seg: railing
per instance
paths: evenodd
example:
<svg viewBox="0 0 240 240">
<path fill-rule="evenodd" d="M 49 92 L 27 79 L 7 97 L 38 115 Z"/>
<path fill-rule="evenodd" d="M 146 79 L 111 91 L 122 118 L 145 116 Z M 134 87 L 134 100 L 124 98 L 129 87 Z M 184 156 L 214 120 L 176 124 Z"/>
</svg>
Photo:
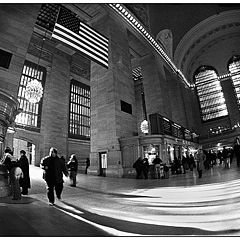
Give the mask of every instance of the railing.
<svg viewBox="0 0 240 240">
<path fill-rule="evenodd" d="M 164 134 L 188 141 L 194 142 L 198 143 L 199 139 L 197 134 L 177 124 L 165 117 L 157 113 L 149 115 L 150 122 L 151 134 Z"/>
</svg>

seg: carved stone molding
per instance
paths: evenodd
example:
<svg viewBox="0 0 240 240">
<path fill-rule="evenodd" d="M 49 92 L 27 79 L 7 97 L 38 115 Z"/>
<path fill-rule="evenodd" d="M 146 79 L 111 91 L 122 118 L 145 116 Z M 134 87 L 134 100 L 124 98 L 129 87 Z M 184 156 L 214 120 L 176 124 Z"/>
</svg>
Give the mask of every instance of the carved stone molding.
<svg viewBox="0 0 240 240">
<path fill-rule="evenodd" d="M 182 60 L 181 64 L 181 68 L 182 70 L 185 62 L 188 58 L 191 51 L 193 51 L 194 48 L 200 45 L 202 41 L 206 40 L 206 39 L 211 37 L 213 35 L 221 31 L 225 31 L 231 28 L 239 27 L 240 26 L 240 22 L 235 22 L 237 23 L 233 23 L 222 25 L 204 34 L 204 35 L 199 38 L 193 43 L 185 54 Z M 227 37 L 226 35 L 225 37 Z M 213 44 L 214 46 L 214 43 Z"/>
<path fill-rule="evenodd" d="M 223 41 L 232 39 L 233 38 L 240 38 L 240 32 L 238 33 L 230 34 L 223 36 L 222 36 L 211 41 L 207 44 L 201 48 L 194 52 L 194 58 L 189 58 L 189 59 L 185 61 L 185 65 L 181 66 L 184 67 L 186 74 L 186 76 L 191 77 L 196 69 L 196 64 L 199 63 L 200 60 L 202 55 L 210 49 L 216 45 Z M 187 69 L 186 67 L 187 65 Z M 227 62 L 226 63 L 227 65 Z"/>
<path fill-rule="evenodd" d="M 148 8 L 147 4 L 137 3 L 129 4 L 131 3 L 127 3 L 123 4 L 141 21 L 146 27 L 149 27 L 150 23 L 149 25 L 149 17 Z"/>
<path fill-rule="evenodd" d="M 71 72 L 84 78 L 90 80 L 90 67 L 85 65 L 83 65 L 71 64 L 70 72 Z"/>
<path fill-rule="evenodd" d="M 194 27 L 187 33 L 185 35 L 179 43 L 174 54 L 174 59 L 175 63 L 181 70 L 185 72 L 186 70 L 187 63 L 191 62 L 190 58 L 195 58 L 195 53 L 199 51 L 203 46 L 207 45 L 215 39 L 228 35 L 230 33 L 239 32 L 240 28 L 240 10 L 234 10 L 230 11 L 227 11 L 210 17 L 201 22 Z"/>
<path fill-rule="evenodd" d="M 46 61 L 51 63 L 52 61 L 52 57 L 53 57 L 52 53 L 44 49 L 43 48 L 41 52 L 41 48 L 40 46 L 33 43 L 31 43 L 29 44 L 28 53 L 30 54 L 37 57 L 38 58 L 40 58 Z M 41 58 L 40 56 L 41 53 Z"/>
</svg>

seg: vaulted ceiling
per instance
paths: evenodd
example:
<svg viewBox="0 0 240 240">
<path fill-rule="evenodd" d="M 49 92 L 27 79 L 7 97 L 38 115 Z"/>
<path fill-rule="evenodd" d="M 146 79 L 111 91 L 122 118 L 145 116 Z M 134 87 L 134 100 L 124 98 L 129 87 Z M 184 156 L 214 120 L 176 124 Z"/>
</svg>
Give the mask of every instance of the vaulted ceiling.
<svg viewBox="0 0 240 240">
<path fill-rule="evenodd" d="M 183 72 L 185 76 L 190 82 L 193 81 L 194 72 L 200 65 L 210 65 L 217 69 L 217 71 L 220 75 L 227 73 L 227 61 L 234 55 L 240 53 L 239 40 L 240 42 L 240 4 L 149 4 L 150 27 L 151 31 L 155 37 L 162 30 L 167 29 L 171 29 L 173 40 L 173 60 L 177 67 Z"/>
<path fill-rule="evenodd" d="M 217 15 L 222 12 L 236 9 L 240 9 L 240 4 L 228 4 L 224 3 L 218 4 L 202 4 L 188 3 L 190 4 L 181 3 L 165 4 L 155 3 L 153 4 L 149 4 L 150 28 L 154 36 L 156 36 L 158 32 L 164 29 L 171 29 L 173 34 L 173 49 L 175 50 L 178 44 L 182 38 L 189 30 L 202 21 L 210 16 Z"/>
</svg>

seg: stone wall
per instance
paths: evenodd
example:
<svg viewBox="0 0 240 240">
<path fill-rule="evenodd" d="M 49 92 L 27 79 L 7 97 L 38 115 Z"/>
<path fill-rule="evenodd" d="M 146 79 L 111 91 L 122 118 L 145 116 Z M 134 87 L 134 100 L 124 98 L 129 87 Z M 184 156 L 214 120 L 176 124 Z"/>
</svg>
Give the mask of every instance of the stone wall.
<svg viewBox="0 0 240 240">
<path fill-rule="evenodd" d="M 8 52 L 12 53 L 12 57 L 9 68 L 10 69 L 0 68 L 0 88 L 8 92 L 16 98 L 21 74 L 27 51 L 27 50 L 37 16 L 39 10 L 42 4 L 0 4 L 0 20 L 1 24 L 0 33 L 1 36 L 0 41 L 0 48 Z"/>
<path fill-rule="evenodd" d="M 44 32 L 35 27 L 36 20 L 41 4 L 0 4 L 0 13 L 1 27 L 0 32 L 1 36 L 0 43 L 0 48 L 13 54 L 9 69 L 0 68 L 0 88 L 8 92 L 16 97 L 18 92 L 18 88 L 23 66 L 25 59 L 38 64 L 46 68 L 47 72 L 43 99 L 40 132 L 29 131 L 25 129 L 17 128 L 15 134 L 7 134 L 6 140 L 4 145 L 13 147 L 13 137 L 19 139 L 33 143 L 36 147 L 35 165 L 39 166 L 41 158 L 47 155 L 50 147 L 56 147 L 60 155 L 62 155 L 68 158 L 71 153 L 81 154 L 84 158 L 89 155 L 89 140 L 82 143 L 74 144 L 68 140 L 69 106 L 70 80 L 73 78 L 86 84 L 90 84 L 89 79 L 89 72 L 84 69 L 90 60 L 85 61 L 76 54 L 72 56 L 56 48 L 56 42 L 50 39 L 48 34 L 42 52 L 40 51 Z M 80 70 L 81 60 L 84 66 Z M 41 60 L 39 61 L 40 52 L 41 53 Z"/>
</svg>

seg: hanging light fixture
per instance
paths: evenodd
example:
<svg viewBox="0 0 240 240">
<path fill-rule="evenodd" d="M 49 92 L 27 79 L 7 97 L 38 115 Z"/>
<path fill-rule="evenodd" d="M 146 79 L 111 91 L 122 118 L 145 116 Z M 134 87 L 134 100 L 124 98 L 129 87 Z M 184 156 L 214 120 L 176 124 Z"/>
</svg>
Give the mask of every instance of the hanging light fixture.
<svg viewBox="0 0 240 240">
<path fill-rule="evenodd" d="M 26 87 L 25 94 L 25 96 L 28 101 L 32 103 L 36 103 L 39 102 L 43 94 L 43 89 L 42 84 L 36 79 L 34 79 L 28 83 Z"/>
<path fill-rule="evenodd" d="M 143 120 L 141 123 L 141 124 L 140 128 L 143 133 L 147 134 L 149 131 L 148 121 L 147 120 Z"/>
<path fill-rule="evenodd" d="M 43 89 L 42 85 L 40 81 L 38 81 L 37 76 L 41 76 L 40 75 L 39 71 L 38 73 L 40 60 L 42 53 L 42 51 L 45 39 L 46 39 L 46 32 L 45 30 L 45 34 L 42 40 L 42 45 L 40 51 L 37 67 L 35 75 L 33 79 L 34 80 L 29 81 L 27 85 L 26 86 L 25 93 L 25 97 L 29 102 L 34 103 L 38 103 L 40 100 L 43 94 Z"/>
</svg>

